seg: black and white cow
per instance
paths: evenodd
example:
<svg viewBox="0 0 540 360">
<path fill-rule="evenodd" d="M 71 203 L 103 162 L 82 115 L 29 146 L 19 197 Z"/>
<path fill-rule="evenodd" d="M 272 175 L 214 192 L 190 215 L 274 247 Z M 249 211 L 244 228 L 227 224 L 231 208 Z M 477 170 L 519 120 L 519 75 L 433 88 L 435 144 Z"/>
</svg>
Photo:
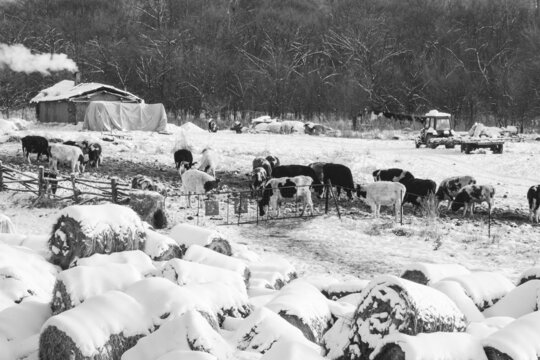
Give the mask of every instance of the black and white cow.
<svg viewBox="0 0 540 360">
<path fill-rule="evenodd" d="M 98 168 L 102 161 L 102 148 L 100 144 L 98 143 L 92 143 L 88 145 L 88 155 L 89 165 L 93 167 Z"/>
<path fill-rule="evenodd" d="M 300 201 L 303 205 L 301 215 L 303 215 L 307 207 L 309 207 L 311 213 L 313 213 L 313 205 L 311 195 L 310 187 L 313 181 L 311 177 L 300 175 L 302 176 L 274 178 L 269 180 L 264 187 L 262 199 L 258 203 L 260 217 L 266 214 L 265 207 L 269 206 L 276 211 L 276 216 L 279 216 L 279 207 L 281 202 L 285 200 L 295 200 Z"/>
<path fill-rule="evenodd" d="M 47 155 L 47 160 L 49 160 L 50 155 L 48 151 L 49 143 L 47 139 L 41 136 L 34 136 L 28 135 L 21 139 L 23 154 L 29 164 L 31 163 L 29 157 L 29 153 L 37 153 L 37 160 L 39 160 L 42 154 Z"/>
<path fill-rule="evenodd" d="M 449 210 L 455 197 L 461 188 L 468 185 L 472 185 L 476 184 L 475 178 L 471 176 L 454 176 L 456 177 L 445 178 L 440 184 L 436 193 L 437 205 L 437 209 L 441 202 L 447 200 L 448 204 L 447 209 Z"/>
<path fill-rule="evenodd" d="M 258 168 L 263 168 L 265 171 L 267 176 L 271 178 L 272 174 L 273 167 L 269 160 L 266 159 L 262 157 L 257 157 L 253 160 L 252 165 L 252 169 L 254 170 Z"/>
<path fill-rule="evenodd" d="M 347 166 L 339 164 L 329 163 L 325 163 L 323 166 L 323 184 L 330 184 L 337 188 L 337 198 L 339 198 L 341 193 L 342 187 L 346 193 L 349 200 L 352 200 L 353 196 L 352 194 L 355 189 L 355 187 L 351 171 Z"/>
<path fill-rule="evenodd" d="M 452 211 L 456 211 L 463 207 L 464 207 L 463 215 L 465 216 L 468 210 L 470 210 L 470 215 L 474 214 L 474 204 L 477 203 L 487 202 L 488 206 L 488 210 L 490 213 L 493 206 L 494 200 L 495 190 L 493 186 L 489 185 L 469 185 L 462 187 L 456 196 L 452 204 L 451 209 Z"/>
<path fill-rule="evenodd" d="M 406 181 L 415 177 L 408 171 L 402 169 L 396 168 L 391 168 L 389 169 L 380 169 L 376 170 L 372 173 L 374 181 L 392 181 L 397 182 L 402 180 Z"/>
<path fill-rule="evenodd" d="M 187 166 L 186 170 L 191 168 L 195 163 L 193 161 L 193 156 L 190 150 L 184 149 L 179 149 L 181 150 L 177 150 L 174 154 L 174 158 L 175 164 L 177 171 L 179 168 L 181 163 L 184 162 L 184 165 Z"/>
<path fill-rule="evenodd" d="M 399 182 L 405 185 L 406 191 L 405 197 L 403 203 L 410 203 L 416 206 L 421 206 L 427 199 L 430 195 L 434 195 L 436 193 L 437 185 L 433 180 L 429 179 L 407 178 L 402 178 Z"/>
<path fill-rule="evenodd" d="M 266 157 L 266 159 L 270 164 L 272 169 L 272 171 L 275 167 L 280 166 L 280 160 L 276 156 L 270 155 Z"/>
<path fill-rule="evenodd" d="M 536 185 L 530 187 L 527 193 L 527 197 L 529 205 L 529 219 L 532 223 L 534 221 L 538 223 L 539 222 L 540 210 L 539 212 L 540 202 L 540 185 Z"/>
<path fill-rule="evenodd" d="M 314 170 L 308 166 L 300 165 L 281 165 L 276 167 L 275 167 L 272 173 L 272 177 L 277 178 L 287 177 L 304 176 L 309 176 L 313 180 L 312 187 L 319 198 L 322 195 L 324 188 L 322 184 Z"/>
<path fill-rule="evenodd" d="M 406 193 L 406 189 L 404 185 L 398 182 L 382 181 L 363 185 L 357 185 L 356 189 L 356 193 L 359 198 L 367 203 L 371 207 L 374 218 L 380 216 L 380 209 L 381 205 L 390 206 L 394 206 L 394 210 L 396 222 Z"/>
</svg>

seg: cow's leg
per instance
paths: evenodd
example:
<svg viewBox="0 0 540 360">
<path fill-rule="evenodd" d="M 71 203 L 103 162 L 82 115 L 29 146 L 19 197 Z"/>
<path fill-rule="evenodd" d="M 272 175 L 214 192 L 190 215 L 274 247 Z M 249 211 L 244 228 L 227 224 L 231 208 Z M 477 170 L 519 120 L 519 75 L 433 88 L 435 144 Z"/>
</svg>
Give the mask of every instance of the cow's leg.
<svg viewBox="0 0 540 360">
<path fill-rule="evenodd" d="M 187 207 L 190 208 L 191 208 L 191 200 L 190 195 L 188 192 L 187 199 Z"/>
<path fill-rule="evenodd" d="M 464 205 L 464 209 L 463 216 L 465 217 L 467 213 L 468 207 L 469 206 L 466 202 Z"/>
<path fill-rule="evenodd" d="M 371 211 L 374 217 L 377 217 L 377 208 L 376 204 L 372 203 L 371 205 L 370 203 Z"/>
</svg>

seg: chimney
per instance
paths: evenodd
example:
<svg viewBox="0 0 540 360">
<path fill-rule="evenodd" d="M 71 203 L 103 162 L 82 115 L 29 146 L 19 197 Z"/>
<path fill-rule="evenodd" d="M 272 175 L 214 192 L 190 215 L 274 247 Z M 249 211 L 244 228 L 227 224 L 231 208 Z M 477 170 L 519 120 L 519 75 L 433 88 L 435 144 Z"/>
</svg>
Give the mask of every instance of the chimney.
<svg viewBox="0 0 540 360">
<path fill-rule="evenodd" d="M 76 71 L 78 72 L 75 72 L 74 77 L 74 86 L 76 86 L 81 83 L 81 76 L 80 72 Z"/>
</svg>

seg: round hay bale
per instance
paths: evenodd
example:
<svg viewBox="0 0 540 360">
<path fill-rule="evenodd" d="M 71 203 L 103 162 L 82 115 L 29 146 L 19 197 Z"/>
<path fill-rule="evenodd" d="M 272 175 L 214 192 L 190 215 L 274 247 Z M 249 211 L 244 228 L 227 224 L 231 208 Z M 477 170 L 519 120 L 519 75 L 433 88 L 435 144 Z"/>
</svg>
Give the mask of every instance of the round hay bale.
<svg viewBox="0 0 540 360">
<path fill-rule="evenodd" d="M 184 253 L 190 245 L 195 244 L 206 247 L 223 255 L 232 256 L 232 247 L 228 240 L 224 238 L 221 234 L 214 230 L 193 225 L 186 223 L 176 225 L 172 228 L 169 236 L 177 242 L 177 243 L 181 248 Z"/>
<path fill-rule="evenodd" d="M 527 314 L 538 310 L 539 304 L 538 294 L 540 294 L 540 280 L 530 280 L 515 288 L 508 293 L 495 304 L 484 311 L 483 315 L 487 317 L 509 317 L 518 318 Z"/>
<path fill-rule="evenodd" d="M 265 306 L 275 312 L 301 331 L 307 339 L 321 345 L 323 334 L 331 327 L 332 317 L 326 298 L 313 285 L 301 280 L 295 280 L 281 289 L 274 299 L 273 299 Z"/>
<path fill-rule="evenodd" d="M 0 233 L 7 234 L 14 234 L 16 233 L 15 228 L 9 217 L 3 214 L 0 214 Z"/>
<path fill-rule="evenodd" d="M 251 271 L 251 274 L 249 288 L 256 287 L 256 284 L 268 284 L 264 286 L 273 289 L 278 290 L 285 286 L 286 282 L 285 278 L 282 274 L 278 272 L 264 271 Z"/>
<path fill-rule="evenodd" d="M 276 273 L 280 274 L 280 279 L 283 279 L 284 283 L 286 284 L 297 278 L 297 273 L 295 268 L 290 262 L 283 258 L 278 256 L 266 256 L 261 259 L 257 261 L 249 262 L 248 267 L 251 272 L 262 273 Z"/>
<path fill-rule="evenodd" d="M 87 257 L 97 253 L 107 254 L 129 250 L 137 250 L 143 248 L 146 235 L 146 231 L 142 222 L 138 215 L 132 209 L 119 205 L 111 204 L 103 205 L 77 205 L 68 207 L 62 210 L 58 219 L 54 225 L 48 244 L 52 254 L 50 261 L 63 269 L 67 269 L 73 261 L 79 258 Z"/>
<path fill-rule="evenodd" d="M 453 281 L 442 280 L 430 285 L 432 287 L 440 291 L 449 297 L 456 305 L 465 316 L 466 320 L 470 322 L 474 321 L 475 322 L 483 321 L 485 318 L 484 316 L 477 307 L 472 300 L 467 294 L 461 285 Z"/>
<path fill-rule="evenodd" d="M 165 261 L 176 258 L 180 258 L 184 255 L 180 247 L 174 240 L 167 236 L 161 234 L 147 228 L 147 236 L 143 250 L 152 260 L 157 261 Z"/>
<path fill-rule="evenodd" d="M 351 319 L 344 317 L 339 317 L 330 329 L 324 334 L 323 339 L 323 347 L 325 351 L 325 358 L 333 360 L 345 359 L 345 353 L 349 345 L 349 340 L 351 333 Z"/>
<path fill-rule="evenodd" d="M 369 284 L 369 280 L 354 279 L 347 281 L 342 281 L 335 283 L 329 284 L 326 288 L 322 290 L 322 294 L 326 297 L 331 300 L 335 300 L 353 294 L 359 293 Z"/>
<path fill-rule="evenodd" d="M 129 191 L 129 206 L 138 214 L 139 214 L 142 220 L 152 225 L 156 229 L 161 229 L 167 227 L 167 219 L 164 208 L 165 206 L 164 196 L 154 191 L 139 190 Z"/>
<path fill-rule="evenodd" d="M 471 272 L 460 264 L 440 264 L 422 263 L 414 263 L 408 266 L 400 277 L 424 285 L 434 283 L 442 279 L 450 276 L 468 274 Z"/>
<path fill-rule="evenodd" d="M 397 332 L 413 335 L 441 331 L 451 332 L 466 330 L 465 317 L 452 301 L 446 295 L 435 289 L 393 276 L 380 276 L 369 283 L 362 293 L 362 298 L 353 318 L 352 329 L 352 335 L 347 352 L 351 359 L 367 358 L 380 341 L 381 337 Z"/>
<path fill-rule="evenodd" d="M 109 264 L 129 264 L 135 267 L 139 272 L 145 276 L 152 273 L 156 270 L 149 256 L 140 250 L 135 250 L 131 251 L 126 251 L 107 254 L 95 254 L 89 257 L 78 259 L 71 264 L 74 266 L 96 266 L 98 267 L 105 266 Z"/>
<path fill-rule="evenodd" d="M 518 286 L 523 284 L 528 281 L 537 279 L 540 280 L 540 266 L 536 267 L 533 267 L 526 270 L 521 274 L 518 280 Z"/>
<path fill-rule="evenodd" d="M 241 260 L 221 254 L 201 246 L 193 244 L 189 247 L 184 255 L 184 260 L 185 260 L 208 265 L 230 270 L 239 274 L 243 277 L 246 284 L 248 284 L 251 273 L 246 264 Z"/>
<path fill-rule="evenodd" d="M 488 359 L 491 360 L 508 360 L 535 359 L 540 358 L 540 312 L 537 311 L 520 317 L 501 329 L 493 333 L 481 341 Z"/>
</svg>

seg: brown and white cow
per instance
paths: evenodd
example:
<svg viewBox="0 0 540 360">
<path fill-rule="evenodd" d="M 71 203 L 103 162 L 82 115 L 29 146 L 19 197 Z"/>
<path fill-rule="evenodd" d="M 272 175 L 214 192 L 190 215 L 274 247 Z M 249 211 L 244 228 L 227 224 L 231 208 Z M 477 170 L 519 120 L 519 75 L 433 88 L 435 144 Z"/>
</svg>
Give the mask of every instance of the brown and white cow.
<svg viewBox="0 0 540 360">
<path fill-rule="evenodd" d="M 528 191 L 527 196 L 528 201 L 529 205 L 529 219 L 532 223 L 534 221 L 538 223 L 539 221 L 540 213 L 539 209 L 540 205 L 540 185 L 535 185 L 537 186 L 531 186 Z"/>
<path fill-rule="evenodd" d="M 406 193 L 406 187 L 402 184 L 398 182 L 384 181 L 380 181 L 378 182 L 356 186 L 356 192 L 358 197 L 366 202 L 371 208 L 374 217 L 378 217 L 380 214 L 380 209 L 381 205 L 390 206 L 394 206 L 395 218 L 398 219 L 398 215 Z"/>
<path fill-rule="evenodd" d="M 402 180 L 409 180 L 414 178 L 411 172 L 402 169 L 396 168 L 391 168 L 389 169 L 381 169 L 375 170 L 372 174 L 374 181 L 385 181 L 402 182 Z"/>
<path fill-rule="evenodd" d="M 300 175 L 301 176 L 290 177 L 274 178 L 269 180 L 264 187 L 262 198 L 258 203 L 260 217 L 266 214 L 265 207 L 269 206 L 276 211 L 276 216 L 279 216 L 279 207 L 281 202 L 285 200 L 300 201 L 303 205 L 301 215 L 303 215 L 307 206 L 313 215 L 313 205 L 310 188 L 312 184 L 313 180 L 311 177 Z"/>
<path fill-rule="evenodd" d="M 456 196 L 461 188 L 468 185 L 472 185 L 476 184 L 475 178 L 471 176 L 456 176 L 444 179 L 440 184 L 438 189 L 436 193 L 437 205 L 437 209 L 441 202 L 447 200 L 448 204 L 447 209 L 450 209 L 453 201 Z"/>
<path fill-rule="evenodd" d="M 453 201 L 451 208 L 452 211 L 456 211 L 463 207 L 464 207 L 464 217 L 469 209 L 471 215 L 474 214 L 474 204 L 477 203 L 479 204 L 485 201 L 488 205 L 488 210 L 490 214 L 491 212 L 494 201 L 495 190 L 493 186 L 489 185 L 467 185 L 460 189 Z"/>
</svg>

